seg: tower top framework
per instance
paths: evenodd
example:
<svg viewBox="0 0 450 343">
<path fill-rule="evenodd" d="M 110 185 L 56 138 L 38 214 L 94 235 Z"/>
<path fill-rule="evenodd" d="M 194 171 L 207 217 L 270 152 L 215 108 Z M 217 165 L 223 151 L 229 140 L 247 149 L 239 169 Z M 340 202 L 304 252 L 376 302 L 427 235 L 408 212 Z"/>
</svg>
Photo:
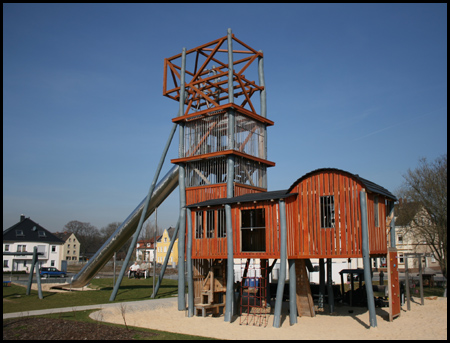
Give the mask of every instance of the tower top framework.
<svg viewBox="0 0 450 343">
<path fill-rule="evenodd" d="M 258 70 L 258 64 L 262 63 L 263 51 L 257 51 L 241 41 L 231 34 L 233 47 L 231 61 L 232 65 L 230 69 L 230 58 L 227 45 L 228 41 L 228 35 L 186 51 L 185 88 L 184 102 L 186 106 L 183 114 L 173 121 L 194 119 L 199 115 L 207 113 L 213 110 L 225 110 L 236 105 L 241 108 L 244 113 L 250 116 L 259 115 L 259 111 L 262 117 L 266 117 L 265 108 L 261 108 L 259 103 L 254 101 L 253 95 L 265 91 L 263 76 Z M 163 95 L 180 102 L 181 84 L 182 54 L 178 54 L 164 60 L 164 68 Z M 270 120 L 262 120 L 268 125 L 274 125 Z M 232 89 L 229 89 L 230 84 L 229 79 L 232 78 Z"/>
</svg>

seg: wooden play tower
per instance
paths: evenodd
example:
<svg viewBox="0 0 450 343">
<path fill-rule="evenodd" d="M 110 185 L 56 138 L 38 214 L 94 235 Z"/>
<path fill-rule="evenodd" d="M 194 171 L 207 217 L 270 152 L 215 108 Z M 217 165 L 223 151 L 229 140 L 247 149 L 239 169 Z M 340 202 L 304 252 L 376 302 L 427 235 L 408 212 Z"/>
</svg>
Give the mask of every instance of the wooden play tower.
<svg viewBox="0 0 450 343">
<path fill-rule="evenodd" d="M 333 168 L 318 169 L 306 174 L 293 183 L 289 189 L 267 192 L 267 168 L 276 165 L 267 158 L 267 127 L 275 124 L 267 118 L 263 60 L 263 53 L 252 48 L 235 37 L 229 29 L 226 36 L 169 58 L 165 60 L 163 94 L 179 103 L 178 115 L 171 120 L 179 126 L 179 156 L 171 162 L 179 166 L 180 210 L 179 214 L 178 310 L 186 310 L 185 287 L 187 273 L 188 295 L 187 304 L 188 316 L 210 312 L 217 314 L 224 313 L 224 321 L 230 321 L 235 311 L 235 295 L 241 300 L 246 297 L 248 313 L 253 312 L 249 302 L 257 300 L 257 313 L 265 313 L 271 300 L 269 278 L 274 262 L 269 266 L 269 259 L 280 261 L 280 274 L 278 278 L 274 310 L 274 327 L 280 327 L 282 303 L 287 270 L 289 270 L 289 304 L 291 325 L 297 321 L 297 316 L 315 316 L 307 272 L 312 270 L 310 258 L 327 259 L 327 285 L 331 309 L 334 305 L 332 301 L 331 258 L 363 258 L 368 302 L 371 318 L 371 326 L 376 326 L 375 309 L 371 295 L 370 257 L 386 256 L 392 261 L 390 291 L 391 318 L 399 314 L 397 260 L 393 234 L 394 230 L 393 207 L 395 196 L 381 186 L 348 172 Z M 234 259 L 244 261 L 241 276 L 235 277 Z M 319 273 L 325 272 L 322 262 Z M 250 276 L 255 264 L 257 270 Z"/>
<path fill-rule="evenodd" d="M 165 60 L 164 67 L 164 95 L 179 102 L 179 115 L 171 120 L 179 125 L 180 131 L 179 156 L 171 161 L 180 167 L 180 205 L 181 209 L 180 236 L 180 245 L 184 245 L 185 220 L 183 211 L 185 206 L 208 200 L 233 197 L 246 194 L 263 192 L 267 191 L 267 168 L 276 165 L 267 159 L 267 127 L 274 123 L 266 118 L 266 108 L 263 63 L 263 53 L 252 48 L 238 39 L 229 30 L 227 35 L 211 42 L 181 53 Z M 202 251 L 193 257 L 195 300 L 196 307 L 204 311 L 211 308 L 216 311 L 225 306 L 225 298 L 233 296 L 233 290 L 226 291 L 226 268 L 233 269 L 233 263 L 227 263 L 227 246 L 233 246 L 227 240 L 226 216 L 231 214 L 229 206 L 219 210 L 197 214 L 195 238 L 214 238 L 215 247 L 205 245 L 193 247 L 195 251 Z M 208 251 L 212 249 L 219 253 L 213 258 Z M 231 316 L 231 307 L 227 315 Z M 179 291 L 184 287 L 180 284 Z"/>
</svg>

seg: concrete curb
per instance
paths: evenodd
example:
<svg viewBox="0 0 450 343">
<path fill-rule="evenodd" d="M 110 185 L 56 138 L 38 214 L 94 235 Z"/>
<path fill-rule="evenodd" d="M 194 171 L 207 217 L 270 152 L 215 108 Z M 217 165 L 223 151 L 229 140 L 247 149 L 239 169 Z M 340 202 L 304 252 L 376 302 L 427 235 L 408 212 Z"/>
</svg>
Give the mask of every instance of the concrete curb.
<svg viewBox="0 0 450 343">
<path fill-rule="evenodd" d="M 174 298 L 155 299 L 138 301 L 118 303 L 111 303 L 91 305 L 79 306 L 60 308 L 56 308 L 39 310 L 10 313 L 3 314 L 3 319 L 16 318 L 44 315 L 47 314 L 61 313 L 87 310 L 98 309 L 100 310 L 106 308 L 114 307 L 118 307 L 122 304 L 126 305 L 128 309 L 139 308 L 150 308 L 163 305 L 163 304 L 174 303 L 178 300 L 175 296 Z"/>
</svg>

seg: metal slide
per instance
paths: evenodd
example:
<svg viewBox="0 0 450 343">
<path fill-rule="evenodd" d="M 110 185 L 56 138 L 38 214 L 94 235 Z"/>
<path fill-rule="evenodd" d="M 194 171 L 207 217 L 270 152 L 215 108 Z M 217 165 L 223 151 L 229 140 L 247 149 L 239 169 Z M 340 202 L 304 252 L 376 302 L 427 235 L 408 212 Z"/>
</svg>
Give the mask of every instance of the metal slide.
<svg viewBox="0 0 450 343">
<path fill-rule="evenodd" d="M 64 284 L 53 287 L 56 288 L 65 288 L 70 287 L 77 288 L 85 286 L 112 257 L 114 253 L 122 247 L 125 243 L 135 232 L 139 223 L 140 218 L 145 204 L 146 196 L 137 207 L 103 245 L 82 269 L 81 271 L 72 278 L 69 284 Z M 154 188 L 151 199 L 145 215 L 145 221 L 154 211 L 171 193 L 178 185 L 178 178 L 179 168 L 176 164 Z"/>
</svg>

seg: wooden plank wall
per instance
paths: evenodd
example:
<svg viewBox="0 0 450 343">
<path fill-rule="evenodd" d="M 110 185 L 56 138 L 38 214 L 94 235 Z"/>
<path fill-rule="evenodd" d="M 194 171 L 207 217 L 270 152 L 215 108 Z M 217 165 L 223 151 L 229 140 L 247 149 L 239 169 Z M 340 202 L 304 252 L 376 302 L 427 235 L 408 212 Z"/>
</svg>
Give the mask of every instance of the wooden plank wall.
<svg viewBox="0 0 450 343">
<path fill-rule="evenodd" d="M 250 186 L 237 183 L 235 183 L 234 186 L 234 195 L 235 197 L 247 194 L 250 194 L 264 192 L 266 191 L 266 189 L 255 187 Z"/>
<path fill-rule="evenodd" d="M 235 258 L 279 258 L 280 254 L 279 247 L 280 247 L 279 222 L 279 206 L 277 201 L 263 201 L 265 202 L 240 204 L 232 206 L 233 230 L 233 253 Z M 265 223 L 266 227 L 265 231 L 266 247 L 266 252 L 241 252 L 241 235 L 240 231 L 241 223 L 241 210 L 255 209 L 259 209 L 264 207 L 265 211 Z"/>
<path fill-rule="evenodd" d="M 191 187 L 186 189 L 186 205 L 194 204 L 208 200 L 216 199 L 221 198 L 227 198 L 227 188 L 225 183 L 220 184 L 208 185 L 207 186 Z"/>
<path fill-rule="evenodd" d="M 222 205 L 219 207 L 215 207 L 192 210 L 191 216 L 193 233 L 192 234 L 193 239 L 192 246 L 192 258 L 201 259 L 216 259 L 227 258 L 227 237 L 218 238 L 217 215 L 217 209 L 223 209 Z M 207 238 L 206 231 L 206 211 L 215 211 L 214 230 L 214 238 Z M 196 211 L 203 211 L 203 238 L 196 238 Z M 187 240 L 187 234 L 186 237 Z"/>
<path fill-rule="evenodd" d="M 233 247 L 234 255 L 235 258 L 279 258 L 279 207 L 277 202 L 271 202 L 269 201 L 256 204 L 237 204 L 232 206 Z M 217 218 L 215 222 L 215 229 L 214 238 L 206 238 L 206 210 L 216 210 L 224 207 L 210 207 L 212 208 L 193 209 L 191 217 L 193 232 L 192 258 L 211 258 L 216 259 L 223 258 L 227 258 L 227 241 L 226 237 L 222 238 L 218 238 L 217 233 Z M 241 210 L 252 209 L 258 209 L 265 208 L 265 216 L 266 228 L 265 232 L 266 238 L 266 252 L 241 252 L 241 235 L 240 231 L 241 225 Z M 200 210 L 204 212 L 203 238 L 195 238 L 195 213 Z"/>
<path fill-rule="evenodd" d="M 374 194 L 369 193 L 367 196 L 368 216 L 369 238 L 369 250 L 371 255 L 387 255 L 387 235 L 388 231 L 386 229 L 386 207 L 385 200 L 384 196 L 378 195 L 378 208 L 379 216 L 378 220 L 379 226 L 375 227 L 375 218 Z"/>
<path fill-rule="evenodd" d="M 288 258 L 295 258 L 361 257 L 361 247 L 361 220 L 359 192 L 362 188 L 360 183 L 344 173 L 325 171 L 313 175 L 301 181 L 291 192 L 298 193 L 297 199 L 291 199 L 287 202 L 288 234 Z M 334 195 L 335 217 L 335 228 L 321 228 L 320 217 L 320 196 Z"/>
</svg>

